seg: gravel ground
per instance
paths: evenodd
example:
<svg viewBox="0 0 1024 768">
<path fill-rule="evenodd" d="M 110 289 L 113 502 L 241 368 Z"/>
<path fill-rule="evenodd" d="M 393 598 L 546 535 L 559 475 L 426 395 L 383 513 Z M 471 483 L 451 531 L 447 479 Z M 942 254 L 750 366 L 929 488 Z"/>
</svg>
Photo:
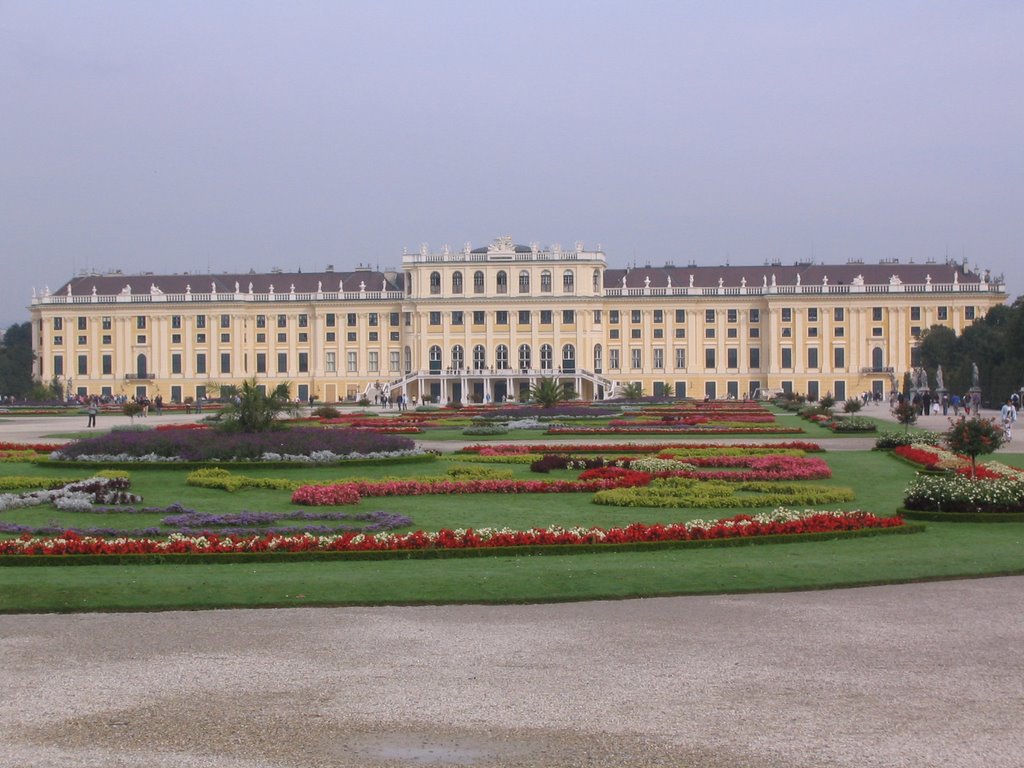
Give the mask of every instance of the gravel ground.
<svg viewBox="0 0 1024 768">
<path fill-rule="evenodd" d="M 925 768 L 1017 768 L 1024 763 L 1024 576 L 819 592 L 747 596 L 694 597 L 553 605 L 251 610 L 145 614 L 24 615 L 0 617 L 0 656 L 4 663 L 4 694 L 0 702 L 0 766 L 291 768 L 415 766 L 538 766 L 744 768 Z"/>
</svg>

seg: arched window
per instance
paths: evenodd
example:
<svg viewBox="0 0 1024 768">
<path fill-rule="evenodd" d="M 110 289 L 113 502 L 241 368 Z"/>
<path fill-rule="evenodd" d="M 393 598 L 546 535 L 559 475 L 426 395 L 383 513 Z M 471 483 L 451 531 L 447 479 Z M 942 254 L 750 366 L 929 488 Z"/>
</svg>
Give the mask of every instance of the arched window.
<svg viewBox="0 0 1024 768">
<path fill-rule="evenodd" d="M 875 347 L 872 351 L 872 366 L 876 371 L 884 368 L 884 353 L 882 347 Z"/>
<path fill-rule="evenodd" d="M 484 293 L 485 287 L 485 279 L 483 271 L 475 271 L 473 278 L 473 287 L 474 293 L 479 294 Z"/>
<path fill-rule="evenodd" d="M 524 270 L 519 272 L 518 283 L 518 287 L 519 293 L 529 293 L 530 289 L 530 275 L 528 271 Z"/>
<path fill-rule="evenodd" d="M 455 294 L 463 294 L 463 276 L 461 271 L 455 271 L 452 276 L 452 292 Z"/>
<path fill-rule="evenodd" d="M 595 294 L 600 292 L 600 269 L 593 269 L 593 291 Z"/>
<path fill-rule="evenodd" d="M 496 349 L 496 368 L 505 370 L 510 368 L 509 359 L 509 350 L 507 346 L 501 343 Z"/>
<path fill-rule="evenodd" d="M 550 344 L 543 344 L 540 349 L 540 365 L 541 369 L 549 370 L 553 368 L 553 350 Z"/>
<path fill-rule="evenodd" d="M 137 369 L 136 373 L 138 378 L 142 379 L 146 377 L 148 373 L 147 358 L 145 354 L 140 354 L 137 356 L 136 365 Z"/>
<path fill-rule="evenodd" d="M 442 360 L 442 351 L 440 346 L 434 345 L 429 348 L 428 356 L 429 358 L 429 370 L 432 372 L 440 372 Z"/>
<path fill-rule="evenodd" d="M 574 372 L 576 365 L 576 354 L 574 345 L 570 344 L 565 344 L 562 349 L 562 368 L 563 372 Z"/>
<path fill-rule="evenodd" d="M 407 346 L 404 348 L 404 352 L 405 372 L 407 373 L 412 370 L 412 354 L 411 347 Z"/>
<path fill-rule="evenodd" d="M 461 345 L 456 345 L 452 347 L 451 354 L 451 362 L 452 368 L 459 369 L 463 368 L 465 360 L 464 349 Z"/>
<path fill-rule="evenodd" d="M 550 293 L 552 290 L 552 276 L 550 270 L 542 270 L 540 278 L 540 290 L 544 293 Z"/>
<path fill-rule="evenodd" d="M 506 272 L 502 270 L 496 273 L 496 285 L 497 293 L 502 294 L 508 293 L 508 277 Z"/>
<path fill-rule="evenodd" d="M 486 352 L 484 346 L 479 344 L 473 347 L 473 368 L 478 369 L 482 369 L 486 367 Z"/>
<path fill-rule="evenodd" d="M 601 373 L 603 368 L 603 349 L 601 344 L 597 344 L 594 346 L 593 357 L 594 357 L 593 364 L 596 373 Z"/>
<path fill-rule="evenodd" d="M 437 295 L 441 293 L 441 277 L 440 273 L 435 271 L 430 274 L 429 281 L 429 286 L 430 294 Z"/>
<path fill-rule="evenodd" d="M 570 270 L 566 270 L 563 274 L 563 292 L 568 293 L 574 293 L 574 273 Z"/>
<path fill-rule="evenodd" d="M 531 366 L 531 350 L 530 346 L 526 344 L 521 344 L 518 349 L 518 365 L 521 370 L 528 370 Z"/>
</svg>

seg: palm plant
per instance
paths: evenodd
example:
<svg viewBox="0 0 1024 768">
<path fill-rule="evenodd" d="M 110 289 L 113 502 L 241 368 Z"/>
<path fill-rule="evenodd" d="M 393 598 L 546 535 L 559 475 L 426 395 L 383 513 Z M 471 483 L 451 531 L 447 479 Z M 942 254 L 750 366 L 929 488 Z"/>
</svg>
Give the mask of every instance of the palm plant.
<svg viewBox="0 0 1024 768">
<path fill-rule="evenodd" d="M 644 395 L 643 386 L 641 382 L 635 381 L 634 382 L 630 382 L 622 387 L 619 393 L 621 397 L 627 400 L 632 401 L 640 400 Z"/>
<path fill-rule="evenodd" d="M 279 384 L 268 393 L 264 387 L 257 384 L 255 377 L 242 382 L 240 386 L 234 387 L 231 398 L 221 412 L 221 427 L 226 431 L 260 432 L 274 428 L 276 419 L 283 414 L 291 415 L 297 412 L 298 406 L 290 401 L 290 384 L 286 382 Z"/>
<path fill-rule="evenodd" d="M 564 401 L 571 399 L 573 395 L 572 388 L 551 377 L 541 377 L 530 390 L 530 396 L 532 400 L 545 408 L 551 408 Z"/>
</svg>

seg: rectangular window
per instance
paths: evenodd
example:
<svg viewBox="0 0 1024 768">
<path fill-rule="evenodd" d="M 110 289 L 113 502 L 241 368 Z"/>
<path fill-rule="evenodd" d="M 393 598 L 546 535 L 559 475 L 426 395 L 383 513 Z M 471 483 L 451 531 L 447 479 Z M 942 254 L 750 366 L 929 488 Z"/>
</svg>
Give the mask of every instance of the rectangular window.
<svg viewBox="0 0 1024 768">
<path fill-rule="evenodd" d="M 760 348 L 756 347 L 751 347 L 749 350 L 749 368 L 753 370 L 759 369 L 761 364 L 760 357 Z"/>
<path fill-rule="evenodd" d="M 727 328 L 727 338 L 733 339 L 738 338 L 738 328 Z"/>
<path fill-rule="evenodd" d="M 260 314 L 256 316 L 255 323 L 256 328 L 261 329 L 267 327 L 266 315 Z"/>
<path fill-rule="evenodd" d="M 807 330 L 807 334 L 809 338 L 814 338 L 818 337 L 818 327 L 809 327 Z"/>
<path fill-rule="evenodd" d="M 964 315 L 965 319 L 970 320 L 974 320 L 976 315 L 975 314 L 976 311 L 974 306 L 968 306 L 964 308 Z"/>
<path fill-rule="evenodd" d="M 147 325 L 147 318 L 144 316 L 137 316 L 136 321 L 136 325 L 137 329 L 145 329 Z"/>
<path fill-rule="evenodd" d="M 845 329 L 842 327 L 837 327 L 833 329 L 833 335 L 836 337 L 845 337 Z"/>
<path fill-rule="evenodd" d="M 230 374 L 231 370 L 231 355 L 227 351 L 220 354 L 220 374 Z"/>
<path fill-rule="evenodd" d="M 653 310 L 653 323 L 664 323 L 664 311 L 660 309 Z"/>
<path fill-rule="evenodd" d="M 171 356 L 171 374 L 182 374 L 182 357 L 181 353 L 173 353 Z M 111 356 L 105 355 L 105 360 Z M 104 365 L 106 365 L 105 361 Z"/>
<path fill-rule="evenodd" d="M 202 344 L 206 343 L 206 333 L 196 333 L 196 343 Z"/>
<path fill-rule="evenodd" d="M 368 318 L 368 324 L 372 327 L 378 326 L 379 322 L 379 317 L 378 313 L 369 313 Z M 300 319 L 301 322 L 301 316 Z"/>
<path fill-rule="evenodd" d="M 921 326 L 911 326 L 910 333 L 911 337 L 916 338 L 920 337 L 921 333 Z"/>
<path fill-rule="evenodd" d="M 182 325 L 182 320 L 181 315 L 173 315 L 171 318 L 171 329 L 181 329 Z"/>
<path fill-rule="evenodd" d="M 653 339 L 664 339 L 664 328 L 653 328 Z"/>
<path fill-rule="evenodd" d="M 287 328 L 287 316 L 284 314 L 279 314 L 277 317 L 277 324 L 276 322 L 278 328 Z"/>
<path fill-rule="evenodd" d="M 731 347 L 727 349 L 727 368 L 732 369 L 738 368 L 738 348 Z"/>
<path fill-rule="evenodd" d="M 783 347 L 781 350 L 781 368 L 786 369 L 793 369 L 793 364 L 792 356 L 793 351 L 791 347 Z"/>
<path fill-rule="evenodd" d="M 392 326 L 400 326 L 400 314 L 397 312 L 390 312 L 389 315 L 389 324 Z"/>
<path fill-rule="evenodd" d="M 101 322 L 101 326 L 103 330 L 112 330 L 112 318 L 109 316 L 103 316 Z"/>
<path fill-rule="evenodd" d="M 326 332 L 325 337 L 326 342 L 335 342 L 337 337 L 335 332 L 331 331 L 332 332 Z"/>
<path fill-rule="evenodd" d="M 759 309 L 750 309 L 748 314 L 749 322 L 754 323 L 759 323 L 760 319 L 760 314 Z"/>
<path fill-rule="evenodd" d="M 146 336 L 144 335 L 137 335 L 136 340 L 137 344 L 145 344 L 146 342 Z"/>
<path fill-rule="evenodd" d="M 78 344 L 83 346 L 87 344 L 87 336 L 83 335 L 79 335 L 77 339 Z"/>
<path fill-rule="evenodd" d="M 781 308 L 781 322 L 792 322 L 792 308 Z"/>
<path fill-rule="evenodd" d="M 914 306 L 910 308 L 910 321 L 921 321 L 921 308 L 918 306 Z"/>
<path fill-rule="evenodd" d="M 713 348 L 706 348 L 705 351 L 705 369 L 714 369 L 716 366 L 716 350 Z"/>
<path fill-rule="evenodd" d="M 223 343 L 230 343 L 230 333 L 224 333 L 220 334 L 220 342 Z"/>
<path fill-rule="evenodd" d="M 286 343 L 287 341 L 287 333 L 278 333 L 276 338 L 278 343 Z"/>
<path fill-rule="evenodd" d="M 496 325 L 509 325 L 508 315 L 508 311 L 503 310 L 499 310 L 495 312 L 495 321 Z"/>
<path fill-rule="evenodd" d="M 441 311 L 431 311 L 429 314 L 429 325 L 434 326 L 441 326 Z"/>
<path fill-rule="evenodd" d="M 675 369 L 686 369 L 686 348 L 678 347 L 674 349 L 675 365 Z"/>
<path fill-rule="evenodd" d="M 642 328 L 631 328 L 631 339 L 642 339 Z"/>
<path fill-rule="evenodd" d="M 540 310 L 540 325 L 551 325 L 553 321 L 552 314 L 552 310 Z"/>
<path fill-rule="evenodd" d="M 308 333 L 304 332 L 300 332 L 298 335 L 298 343 L 308 343 Z"/>
<path fill-rule="evenodd" d="M 882 307 L 872 307 L 872 322 L 882 322 Z"/>
<path fill-rule="evenodd" d="M 347 313 L 346 318 L 346 322 L 347 326 L 352 327 L 357 326 L 357 317 L 356 313 Z"/>
<path fill-rule="evenodd" d="M 716 328 L 705 328 L 705 338 L 710 339 L 715 338 L 716 332 Z"/>
<path fill-rule="evenodd" d="M 348 342 L 356 342 L 357 340 L 357 333 L 355 332 L 347 332 L 346 337 Z"/>
<path fill-rule="evenodd" d="M 336 373 L 336 352 L 332 351 L 327 351 L 325 354 L 325 373 Z"/>
<path fill-rule="evenodd" d="M 358 361 L 357 352 L 353 351 L 347 352 L 347 371 L 353 373 L 358 372 Z"/>
<path fill-rule="evenodd" d="M 379 332 L 373 331 L 374 332 L 369 332 L 368 337 L 368 341 L 375 342 L 379 340 Z"/>
<path fill-rule="evenodd" d="M 398 331 L 394 331 L 390 332 L 389 337 L 391 341 L 399 341 L 400 339 L 400 332 Z"/>
<path fill-rule="evenodd" d="M 518 313 L 518 324 L 523 325 L 529 325 L 531 321 L 530 316 L 531 314 L 529 310 L 520 310 Z"/>
<path fill-rule="evenodd" d="M 619 310 L 609 310 L 609 322 L 612 324 L 619 324 Z"/>
<path fill-rule="evenodd" d="M 642 369 L 642 350 L 634 348 L 635 349 L 631 349 L 631 369 Z"/>
<path fill-rule="evenodd" d="M 792 338 L 792 328 L 786 327 L 781 329 L 781 338 Z"/>
<path fill-rule="evenodd" d="M 220 326 L 222 329 L 230 327 L 230 314 L 221 314 L 220 319 Z"/>
<path fill-rule="evenodd" d="M 325 327 L 336 327 L 336 313 L 327 313 L 325 319 Z"/>
<path fill-rule="evenodd" d="M 368 371 L 372 373 L 379 372 L 379 353 L 375 351 L 370 351 L 368 355 Z"/>
<path fill-rule="evenodd" d="M 948 320 L 948 306 L 941 306 L 937 308 L 937 317 L 939 321 L 944 321 Z"/>
<path fill-rule="evenodd" d="M 738 311 L 735 309 L 727 309 L 727 322 L 732 323 L 736 323 L 738 320 Z"/>
<path fill-rule="evenodd" d="M 108 354 L 101 355 L 101 371 L 103 375 L 112 375 L 112 355 Z M 180 372 L 180 353 L 178 356 L 178 362 L 179 374 Z"/>
<path fill-rule="evenodd" d="M 562 325 L 571 325 L 575 324 L 575 310 L 570 309 L 562 310 Z"/>
<path fill-rule="evenodd" d="M 602 323 L 602 310 L 593 310 L 593 320 L 594 324 L 599 325 Z"/>
<path fill-rule="evenodd" d="M 298 352 L 298 373 L 308 373 L 309 369 L 309 352 Z"/>
<path fill-rule="evenodd" d="M 464 313 L 461 311 L 453 311 L 451 315 L 451 324 L 454 326 L 460 326 L 464 325 Z"/>
<path fill-rule="evenodd" d="M 197 315 L 195 319 L 195 328 L 206 328 L 206 315 Z"/>
<path fill-rule="evenodd" d="M 716 318 L 715 309 L 705 309 L 705 323 L 714 323 Z"/>
<path fill-rule="evenodd" d="M 486 313 L 483 311 L 476 310 L 478 311 L 473 311 L 473 324 L 478 326 L 485 325 L 486 319 Z"/>
<path fill-rule="evenodd" d="M 655 348 L 653 351 L 653 367 L 656 369 L 664 369 L 664 349 L 660 348 Z"/>
<path fill-rule="evenodd" d="M 54 317 L 52 322 L 54 331 L 58 331 L 63 329 L 63 318 L 59 317 Z"/>
<path fill-rule="evenodd" d="M 400 351 L 389 351 L 389 372 L 400 372 Z"/>
<path fill-rule="evenodd" d="M 880 327 L 872 327 L 872 337 L 883 337 L 883 329 Z"/>
<path fill-rule="evenodd" d="M 610 369 L 617 370 L 620 368 L 620 349 L 609 349 L 609 365 Z"/>
<path fill-rule="evenodd" d="M 818 308 L 808 308 L 807 312 L 808 316 L 808 322 L 818 322 Z"/>
<path fill-rule="evenodd" d="M 206 353 L 196 353 L 196 362 L 195 369 L 197 374 L 206 374 Z"/>
<path fill-rule="evenodd" d="M 685 338 L 686 332 L 684 328 L 675 328 L 675 338 L 680 339 Z"/>
<path fill-rule="evenodd" d="M 631 322 L 635 324 L 642 322 L 642 315 L 641 310 L 637 309 L 633 309 L 631 312 Z"/>
<path fill-rule="evenodd" d="M 279 352 L 277 355 L 277 368 L 276 370 L 278 374 L 283 374 L 288 372 L 288 354 L 285 352 Z"/>
<path fill-rule="evenodd" d="M 61 376 L 64 374 L 63 357 L 62 355 L 55 355 L 53 359 L 53 363 L 54 373 L 55 376 Z"/>
<path fill-rule="evenodd" d="M 77 355 L 77 374 L 80 376 L 86 376 L 88 369 L 88 356 L 84 354 Z"/>
<path fill-rule="evenodd" d="M 834 310 L 834 319 L 836 322 L 840 322 L 844 321 L 845 317 L 844 307 L 836 307 Z"/>
<path fill-rule="evenodd" d="M 609 329 L 609 338 L 615 340 L 620 338 L 620 329 Z"/>
<path fill-rule="evenodd" d="M 819 368 L 819 352 L 818 348 L 812 347 L 807 349 L 807 364 L 808 368 L 813 369 Z"/>
<path fill-rule="evenodd" d="M 749 328 L 749 338 L 760 338 L 760 328 Z"/>
<path fill-rule="evenodd" d="M 834 350 L 834 355 L 833 368 L 839 370 L 845 368 L 846 363 L 845 360 L 845 349 L 841 347 L 836 347 Z"/>
<path fill-rule="evenodd" d="M 263 352 L 258 352 L 256 355 L 256 374 L 267 374 L 267 355 Z"/>
<path fill-rule="evenodd" d="M 686 315 L 686 311 L 683 309 L 676 309 L 675 312 L 675 323 L 685 323 Z"/>
</svg>

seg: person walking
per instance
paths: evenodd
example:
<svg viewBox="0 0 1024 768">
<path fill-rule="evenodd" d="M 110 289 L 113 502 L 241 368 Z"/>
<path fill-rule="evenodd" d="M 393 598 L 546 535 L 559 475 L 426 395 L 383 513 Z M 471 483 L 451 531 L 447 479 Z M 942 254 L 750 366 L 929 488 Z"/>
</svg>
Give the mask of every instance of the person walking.
<svg viewBox="0 0 1024 768">
<path fill-rule="evenodd" d="M 1017 419 L 1017 411 L 1011 399 L 1008 397 L 1001 409 L 1000 414 L 1004 435 L 1005 441 L 1008 442 L 1012 441 L 1012 433 L 1013 425 Z"/>
<path fill-rule="evenodd" d="M 98 410 L 98 406 L 94 399 L 89 402 L 87 410 L 88 418 L 87 428 L 92 428 L 96 426 L 96 421 Z"/>
</svg>

